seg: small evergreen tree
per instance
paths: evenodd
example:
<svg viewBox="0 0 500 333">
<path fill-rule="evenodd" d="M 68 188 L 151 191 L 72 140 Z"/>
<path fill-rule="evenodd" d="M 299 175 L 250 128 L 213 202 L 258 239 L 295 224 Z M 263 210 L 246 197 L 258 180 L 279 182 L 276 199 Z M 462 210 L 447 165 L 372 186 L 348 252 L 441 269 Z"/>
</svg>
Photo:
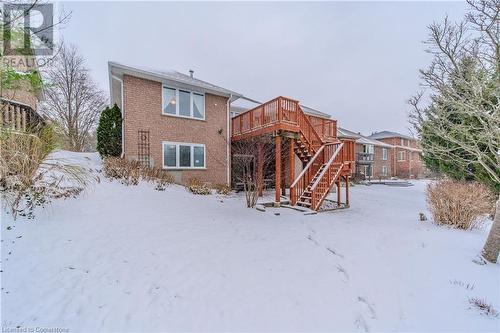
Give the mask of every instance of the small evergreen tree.
<svg viewBox="0 0 500 333">
<path fill-rule="evenodd" d="M 97 150 L 102 157 L 111 156 L 120 156 L 122 148 L 121 146 L 122 134 L 122 119 L 121 112 L 118 106 L 116 104 L 111 108 L 107 107 L 101 114 L 97 130 Z"/>
</svg>

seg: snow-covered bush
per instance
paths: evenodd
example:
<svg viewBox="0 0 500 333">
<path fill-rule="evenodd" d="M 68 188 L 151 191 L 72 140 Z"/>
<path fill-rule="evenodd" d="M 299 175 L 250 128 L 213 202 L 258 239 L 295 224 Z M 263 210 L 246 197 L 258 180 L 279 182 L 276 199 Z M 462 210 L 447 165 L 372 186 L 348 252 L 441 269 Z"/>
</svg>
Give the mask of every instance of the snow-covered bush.
<svg viewBox="0 0 500 333">
<path fill-rule="evenodd" d="M 214 185 L 213 188 L 216 192 L 218 194 L 227 195 L 230 193 L 231 189 L 227 184 L 220 183 Z"/>
<path fill-rule="evenodd" d="M 165 190 L 166 187 L 174 182 L 173 176 L 160 168 L 147 166 L 137 161 L 129 161 L 125 159 L 113 157 L 104 158 L 103 167 L 104 173 L 106 177 L 112 180 L 114 179 L 118 180 L 125 185 L 137 185 L 142 180 L 148 182 L 155 183 L 156 185 L 155 189 L 161 191 Z"/>
<path fill-rule="evenodd" d="M 199 195 L 207 195 L 212 194 L 212 190 L 209 185 L 196 178 L 190 178 L 186 187 L 191 193 Z"/>
<path fill-rule="evenodd" d="M 468 230 L 480 227 L 487 215 L 491 213 L 493 208 L 493 196 L 489 189 L 484 185 L 475 182 L 471 182 L 448 180 L 442 180 L 428 185 L 427 190 L 427 202 L 435 223 L 439 225 L 446 225 L 460 229 Z"/>
<path fill-rule="evenodd" d="M 18 215 L 33 218 L 35 206 L 43 206 L 49 203 L 53 199 L 76 197 L 87 185 L 92 179 L 90 173 L 80 167 L 68 164 L 63 161 L 49 157 L 57 145 L 57 136 L 52 126 L 45 126 L 29 132 L 15 131 L 3 128 L 0 132 L 0 191 L 2 195 L 4 207 L 11 213 L 15 220 Z"/>
</svg>

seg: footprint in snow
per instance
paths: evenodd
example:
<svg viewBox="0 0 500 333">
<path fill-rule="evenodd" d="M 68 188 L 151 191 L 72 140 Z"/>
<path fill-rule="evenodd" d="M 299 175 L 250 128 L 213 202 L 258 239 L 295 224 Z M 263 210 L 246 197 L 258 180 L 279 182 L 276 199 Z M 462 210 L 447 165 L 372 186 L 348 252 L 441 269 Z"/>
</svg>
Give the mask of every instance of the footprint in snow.
<svg viewBox="0 0 500 333">
<path fill-rule="evenodd" d="M 355 320 L 354 323 L 358 331 L 366 332 L 370 332 L 369 327 L 364 319 L 362 315 L 358 315 Z"/>
<path fill-rule="evenodd" d="M 365 309 L 370 315 L 371 319 L 376 319 L 376 313 L 372 304 L 369 303 L 366 299 L 367 298 L 359 297 L 358 295 L 358 302 L 364 305 Z"/>
<path fill-rule="evenodd" d="M 325 247 L 326 250 L 330 252 L 330 253 L 339 257 L 343 259 L 344 257 L 345 256 L 337 252 L 331 248 L 329 247 Z"/>
<path fill-rule="evenodd" d="M 339 265 L 337 265 L 337 268 L 338 272 L 342 274 L 343 278 L 343 282 L 346 283 L 349 281 L 349 276 L 347 272 L 344 268 L 343 266 Z"/>
<path fill-rule="evenodd" d="M 314 243 L 316 246 L 319 246 L 319 244 L 316 239 L 313 238 L 312 235 L 308 235 L 307 239 Z"/>
</svg>

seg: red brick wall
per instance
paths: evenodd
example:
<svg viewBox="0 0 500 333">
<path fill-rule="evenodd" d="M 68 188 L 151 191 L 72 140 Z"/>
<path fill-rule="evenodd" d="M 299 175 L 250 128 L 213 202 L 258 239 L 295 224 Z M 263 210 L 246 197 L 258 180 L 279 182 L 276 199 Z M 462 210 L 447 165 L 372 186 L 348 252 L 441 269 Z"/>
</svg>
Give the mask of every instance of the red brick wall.
<svg viewBox="0 0 500 333">
<path fill-rule="evenodd" d="M 377 146 L 375 146 L 374 149 L 375 154 L 374 155 L 373 174 L 373 178 L 376 179 L 383 179 L 390 178 L 391 176 L 391 171 L 390 154 L 391 148 L 386 148 L 387 150 L 387 160 L 382 159 L 383 155 L 382 151 L 383 147 Z M 382 170 L 383 165 L 387 167 L 387 172 L 384 176 Z"/>
<path fill-rule="evenodd" d="M 411 151 L 407 149 L 400 147 L 396 147 L 389 150 L 389 159 L 391 167 L 391 176 L 402 178 L 418 178 L 422 177 L 424 172 L 421 157 L 419 152 Z M 396 146 L 401 146 L 401 138 L 388 138 L 384 139 L 377 139 L 380 141 Z M 416 140 L 409 140 L 409 148 L 419 148 Z M 398 154 L 401 150 L 405 152 L 405 161 L 398 161 Z"/>
<path fill-rule="evenodd" d="M 205 120 L 196 120 L 162 115 L 162 83 L 131 76 L 125 74 L 123 78 L 124 86 L 124 151 L 126 159 L 137 159 L 138 130 L 149 130 L 150 139 L 150 155 L 155 166 L 162 167 L 162 141 L 166 141 L 205 144 L 206 170 L 169 170 L 179 183 L 186 183 L 190 178 L 195 177 L 203 181 L 213 183 L 227 183 L 228 162 L 227 157 L 228 148 L 227 139 L 227 98 L 209 94 L 205 94 Z"/>
<path fill-rule="evenodd" d="M 388 152 L 387 153 L 387 160 L 382 160 L 382 147 L 374 146 L 374 162 L 372 165 L 372 179 L 383 179 L 391 177 L 391 164 L 390 160 L 391 148 L 387 148 Z M 355 153 L 363 153 L 363 145 L 358 143 L 355 146 Z M 387 166 L 387 175 L 383 175 L 382 170 L 382 166 Z M 360 171 L 363 171 L 364 165 L 359 165 Z"/>
</svg>

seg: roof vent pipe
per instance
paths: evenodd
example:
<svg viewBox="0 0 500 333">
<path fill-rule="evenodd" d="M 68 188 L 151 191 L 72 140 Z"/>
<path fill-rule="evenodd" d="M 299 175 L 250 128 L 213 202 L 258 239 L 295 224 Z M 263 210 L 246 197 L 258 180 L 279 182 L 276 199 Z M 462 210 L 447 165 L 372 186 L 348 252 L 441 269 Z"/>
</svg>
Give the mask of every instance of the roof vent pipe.
<svg viewBox="0 0 500 333">
<path fill-rule="evenodd" d="M 189 72 L 191 78 L 193 78 L 194 74 L 194 70 L 190 69 Z"/>
</svg>

